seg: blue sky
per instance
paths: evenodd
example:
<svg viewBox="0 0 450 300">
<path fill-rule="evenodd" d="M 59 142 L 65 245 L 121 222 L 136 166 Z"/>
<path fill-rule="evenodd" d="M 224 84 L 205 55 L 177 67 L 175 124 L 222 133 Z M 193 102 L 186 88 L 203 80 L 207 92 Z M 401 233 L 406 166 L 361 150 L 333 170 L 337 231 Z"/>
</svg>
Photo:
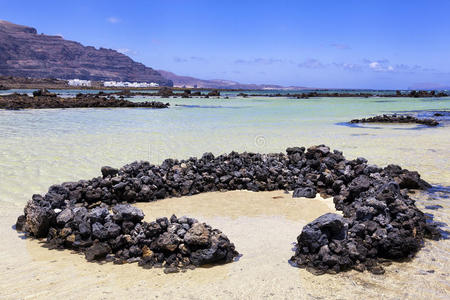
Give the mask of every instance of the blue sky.
<svg viewBox="0 0 450 300">
<path fill-rule="evenodd" d="M 417 1 L 413 0 L 307 1 L 193 1 L 183 0 L 161 1 L 39 1 L 0 0 L 0 19 L 35 27 L 40 32 L 47 34 L 60 34 L 66 39 L 78 41 L 85 45 L 116 49 L 153 68 L 168 70 L 180 75 L 186 75 L 207 79 L 226 79 L 249 83 L 265 83 L 330 88 L 406 88 L 420 84 L 450 87 L 450 1 L 429 0 Z"/>
</svg>

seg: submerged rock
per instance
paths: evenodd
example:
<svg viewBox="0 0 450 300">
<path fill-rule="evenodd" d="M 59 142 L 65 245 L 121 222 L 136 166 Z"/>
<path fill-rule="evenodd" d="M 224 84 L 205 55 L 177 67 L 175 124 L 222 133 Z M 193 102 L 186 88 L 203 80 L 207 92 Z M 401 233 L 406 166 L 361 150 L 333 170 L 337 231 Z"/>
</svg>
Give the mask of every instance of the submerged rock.
<svg viewBox="0 0 450 300">
<path fill-rule="evenodd" d="M 439 123 L 439 122 L 433 119 L 420 119 L 412 116 L 406 115 L 400 115 L 392 114 L 394 115 L 389 115 L 383 114 L 385 115 L 381 115 L 367 118 L 357 119 L 351 120 L 350 123 L 412 123 L 421 124 L 434 127 L 440 124 Z"/>
</svg>

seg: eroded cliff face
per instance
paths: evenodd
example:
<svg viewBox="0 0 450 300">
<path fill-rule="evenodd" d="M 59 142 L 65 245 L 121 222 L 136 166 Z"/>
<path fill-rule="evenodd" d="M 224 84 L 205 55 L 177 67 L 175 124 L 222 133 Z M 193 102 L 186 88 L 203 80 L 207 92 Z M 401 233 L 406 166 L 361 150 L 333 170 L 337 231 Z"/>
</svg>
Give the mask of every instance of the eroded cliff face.
<svg viewBox="0 0 450 300">
<path fill-rule="evenodd" d="M 77 42 L 66 40 L 59 36 L 54 36 L 38 34 L 36 29 L 0 20 L 0 75 L 7 75 L 25 77 L 71 79 L 75 78 L 95 80 L 138 81 L 155 82 L 161 85 L 172 86 L 172 81 L 165 78 L 158 72 L 140 63 L 134 61 L 129 57 L 114 50 L 102 48 L 98 49 L 90 46 L 84 46 Z"/>
</svg>

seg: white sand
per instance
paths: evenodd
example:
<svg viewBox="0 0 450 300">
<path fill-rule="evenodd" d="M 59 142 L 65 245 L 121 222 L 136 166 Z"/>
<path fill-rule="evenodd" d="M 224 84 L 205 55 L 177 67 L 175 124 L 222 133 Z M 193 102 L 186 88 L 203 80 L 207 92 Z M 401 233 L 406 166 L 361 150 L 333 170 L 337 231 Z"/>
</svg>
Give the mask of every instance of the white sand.
<svg viewBox="0 0 450 300">
<path fill-rule="evenodd" d="M 332 200 L 319 198 L 313 199 L 299 198 L 295 199 L 281 191 L 256 193 L 245 191 L 217 192 L 187 197 L 167 199 L 151 203 L 140 203 L 136 205 L 144 210 L 147 220 L 172 214 L 193 216 L 223 231 L 235 244 L 237 250 L 244 255 L 237 262 L 174 274 L 164 274 L 161 269 L 146 270 L 135 264 L 123 265 L 88 263 L 83 256 L 69 251 L 48 250 L 37 240 L 23 239 L 11 227 L 22 208 L 11 204 L 1 216 L 0 273 L 0 299 L 58 298 L 73 299 L 87 298 L 94 299 L 128 298 L 158 299 L 229 299 L 294 298 L 307 299 L 324 297 L 348 299 L 380 298 L 446 299 L 450 291 L 448 280 L 449 261 L 432 261 L 438 254 L 434 249 L 435 242 L 426 242 L 426 246 L 412 262 L 404 264 L 397 263 L 388 267 L 385 275 L 380 276 L 352 271 L 335 275 L 314 276 L 302 269 L 292 267 L 287 263 L 293 252 L 293 243 L 304 224 L 325 213 L 334 211 Z M 433 274 L 423 272 L 430 269 L 436 270 Z"/>
</svg>

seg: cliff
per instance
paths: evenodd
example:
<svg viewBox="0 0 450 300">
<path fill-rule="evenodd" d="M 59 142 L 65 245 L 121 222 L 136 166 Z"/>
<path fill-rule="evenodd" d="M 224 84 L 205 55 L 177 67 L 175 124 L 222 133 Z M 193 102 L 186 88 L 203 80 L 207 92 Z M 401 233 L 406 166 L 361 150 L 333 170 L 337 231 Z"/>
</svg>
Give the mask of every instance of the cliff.
<svg viewBox="0 0 450 300">
<path fill-rule="evenodd" d="M 114 50 L 102 48 L 98 49 L 91 46 L 84 46 L 77 42 L 66 40 L 61 37 L 42 34 L 38 34 L 35 28 L 15 24 L 0 20 L 0 75 L 40 78 L 52 78 L 71 79 L 76 78 L 90 80 L 107 80 L 124 81 L 155 82 L 161 85 L 172 86 L 172 81 L 163 77 L 160 73 L 149 67 L 134 61 L 129 57 Z"/>
</svg>

